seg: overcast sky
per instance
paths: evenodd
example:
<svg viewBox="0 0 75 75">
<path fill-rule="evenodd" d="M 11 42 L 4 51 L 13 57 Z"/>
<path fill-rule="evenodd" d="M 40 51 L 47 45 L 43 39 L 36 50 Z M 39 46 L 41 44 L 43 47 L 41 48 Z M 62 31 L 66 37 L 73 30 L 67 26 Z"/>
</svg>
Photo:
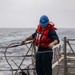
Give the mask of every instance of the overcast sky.
<svg viewBox="0 0 75 75">
<path fill-rule="evenodd" d="M 0 28 L 36 28 L 39 23 L 39 18 L 43 15 L 47 15 L 49 18 L 49 20 L 54 22 L 56 27 L 59 28 L 75 28 L 75 0 L 0 0 Z"/>
</svg>

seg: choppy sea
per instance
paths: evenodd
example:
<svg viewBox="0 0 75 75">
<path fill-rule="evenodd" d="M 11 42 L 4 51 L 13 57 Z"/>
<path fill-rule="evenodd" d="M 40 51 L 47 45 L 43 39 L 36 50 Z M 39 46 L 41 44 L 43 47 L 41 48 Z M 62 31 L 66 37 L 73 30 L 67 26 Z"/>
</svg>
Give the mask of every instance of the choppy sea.
<svg viewBox="0 0 75 75">
<path fill-rule="evenodd" d="M 11 68 L 9 67 L 11 66 L 7 65 L 7 63 L 4 57 L 1 56 L 4 56 L 5 48 L 3 47 L 7 47 L 9 44 L 13 43 L 22 42 L 20 41 L 27 37 L 31 35 L 33 33 L 34 33 L 36 29 L 34 28 L 0 28 L 0 70 L 6 70 Z M 56 30 L 57 33 L 60 40 L 60 44 L 61 43 L 63 38 L 65 37 L 74 39 L 75 37 L 75 28 L 58 28 L 58 30 Z M 21 46 L 23 47 L 18 47 L 14 49 L 8 49 L 7 54 L 8 55 L 12 55 L 10 56 L 15 55 L 21 55 L 19 56 L 25 55 L 27 51 L 26 48 L 27 47 Z M 15 58 L 17 57 L 11 59 L 9 56 L 8 58 L 10 62 L 10 65 L 11 63 L 13 68 L 17 68 L 17 67 L 14 63 L 14 62 L 11 61 L 14 60 L 16 64 L 17 63 L 19 65 L 23 58 L 24 57 L 19 57 Z M 0 75 L 12 75 L 11 72 L 7 71 L 0 71 Z M 26 63 L 22 65 L 22 69 L 24 67 L 29 63 L 31 62 L 27 59 L 25 59 L 27 60 L 23 62 Z M 73 41 L 72 41 L 74 45 L 75 42 Z"/>
</svg>

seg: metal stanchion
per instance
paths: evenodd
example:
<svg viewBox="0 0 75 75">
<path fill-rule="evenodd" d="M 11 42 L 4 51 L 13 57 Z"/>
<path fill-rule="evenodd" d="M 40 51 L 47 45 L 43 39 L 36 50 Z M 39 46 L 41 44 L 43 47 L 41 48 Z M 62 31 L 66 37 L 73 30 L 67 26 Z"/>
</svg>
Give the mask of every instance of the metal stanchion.
<svg viewBox="0 0 75 75">
<path fill-rule="evenodd" d="M 65 59 L 67 59 L 66 55 L 67 57 L 66 53 L 66 49 L 67 51 L 66 46 L 66 37 L 64 37 L 64 45 L 63 49 L 64 53 L 64 75 L 67 75 L 68 70 L 67 69 L 67 60 Z"/>
</svg>

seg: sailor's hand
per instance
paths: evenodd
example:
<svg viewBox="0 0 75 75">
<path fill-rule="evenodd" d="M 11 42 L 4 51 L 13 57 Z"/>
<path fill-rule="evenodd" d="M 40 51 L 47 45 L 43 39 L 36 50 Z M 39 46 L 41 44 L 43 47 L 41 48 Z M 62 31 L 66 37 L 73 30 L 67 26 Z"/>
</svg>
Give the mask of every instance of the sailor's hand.
<svg viewBox="0 0 75 75">
<path fill-rule="evenodd" d="M 51 42 L 48 46 L 49 48 L 53 48 L 54 44 L 52 43 Z"/>
<path fill-rule="evenodd" d="M 25 44 L 26 40 L 22 40 L 21 43 L 21 45 Z"/>
</svg>

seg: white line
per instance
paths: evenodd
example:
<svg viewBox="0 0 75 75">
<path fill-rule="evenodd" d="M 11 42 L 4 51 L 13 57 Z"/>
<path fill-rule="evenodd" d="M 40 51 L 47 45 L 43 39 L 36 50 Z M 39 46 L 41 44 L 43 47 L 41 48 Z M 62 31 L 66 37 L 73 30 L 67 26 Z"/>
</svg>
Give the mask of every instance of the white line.
<svg viewBox="0 0 75 75">
<path fill-rule="evenodd" d="M 52 65 L 52 69 L 53 68 L 57 65 L 58 65 L 58 63 L 59 60 L 59 62 L 64 59 L 64 55 L 63 57 L 62 55 L 60 59 L 58 59 L 58 61 L 57 61 Z"/>
</svg>

